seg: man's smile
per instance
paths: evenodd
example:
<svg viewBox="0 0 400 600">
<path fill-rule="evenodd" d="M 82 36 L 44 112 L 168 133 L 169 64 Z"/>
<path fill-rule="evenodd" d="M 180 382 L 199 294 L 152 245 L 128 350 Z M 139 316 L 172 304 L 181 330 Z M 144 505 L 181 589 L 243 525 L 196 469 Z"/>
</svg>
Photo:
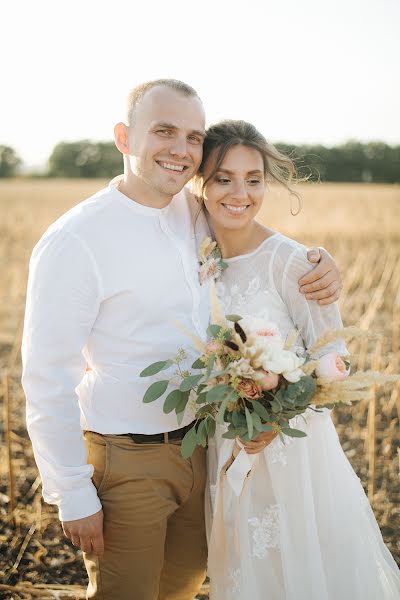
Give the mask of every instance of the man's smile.
<svg viewBox="0 0 400 600">
<path fill-rule="evenodd" d="M 176 164 L 170 162 L 160 161 L 156 161 L 159 166 L 165 170 L 171 171 L 177 173 L 182 173 L 188 169 L 188 165 Z"/>
</svg>

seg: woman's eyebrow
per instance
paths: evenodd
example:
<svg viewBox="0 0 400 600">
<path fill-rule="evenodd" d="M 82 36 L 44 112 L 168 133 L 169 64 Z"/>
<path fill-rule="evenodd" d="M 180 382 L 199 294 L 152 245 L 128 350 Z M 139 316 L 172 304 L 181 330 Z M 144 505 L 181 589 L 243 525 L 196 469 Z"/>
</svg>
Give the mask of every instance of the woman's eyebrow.
<svg viewBox="0 0 400 600">
<path fill-rule="evenodd" d="M 230 169 L 218 168 L 217 172 L 220 172 L 232 175 L 233 173 L 234 175 L 234 171 L 228 170 Z M 264 173 L 260 170 L 256 169 L 257 170 L 248 171 L 247 174 L 260 174 Z"/>
</svg>

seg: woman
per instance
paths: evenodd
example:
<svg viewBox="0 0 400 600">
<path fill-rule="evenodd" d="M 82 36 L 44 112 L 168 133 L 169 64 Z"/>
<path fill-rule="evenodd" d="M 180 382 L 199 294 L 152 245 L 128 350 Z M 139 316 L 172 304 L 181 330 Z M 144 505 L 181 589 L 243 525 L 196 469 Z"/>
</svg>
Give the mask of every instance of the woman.
<svg viewBox="0 0 400 600">
<path fill-rule="evenodd" d="M 246 446 L 247 453 L 256 453 L 256 459 L 238 497 L 228 480 L 229 469 L 239 450 L 237 442 L 217 436 L 209 447 L 210 515 L 213 519 L 209 551 L 209 568 L 212 600 L 393 600 L 400 597 L 400 577 L 396 564 L 385 545 L 361 484 L 342 450 L 328 410 L 321 413 L 306 412 L 306 424 L 298 418 L 295 426 L 306 431 L 308 437 L 288 440 L 285 445 L 271 433 L 262 434 Z M 289 189 L 294 169 L 292 161 L 273 148 L 253 126 L 242 121 L 225 121 L 209 129 L 204 148 L 203 162 L 196 182 L 212 229 L 228 267 L 218 285 L 220 296 L 227 312 L 262 318 L 277 324 L 284 339 L 296 328 L 301 332 L 297 344 L 307 348 L 329 327 L 342 327 L 337 305 L 321 306 L 306 299 L 298 290 L 297 280 L 307 267 L 306 249 L 300 244 L 258 223 L 255 219 L 262 205 L 268 180 L 278 181 Z M 347 351 L 341 342 L 323 348 L 319 356 L 333 350 L 343 354 Z"/>
</svg>

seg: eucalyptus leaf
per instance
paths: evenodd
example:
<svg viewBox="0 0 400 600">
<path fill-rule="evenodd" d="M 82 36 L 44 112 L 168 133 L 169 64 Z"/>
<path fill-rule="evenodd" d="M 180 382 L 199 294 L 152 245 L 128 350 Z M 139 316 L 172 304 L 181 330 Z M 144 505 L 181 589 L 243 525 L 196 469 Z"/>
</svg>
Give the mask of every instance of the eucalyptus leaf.
<svg viewBox="0 0 400 600">
<path fill-rule="evenodd" d="M 207 420 L 202 420 L 199 425 L 197 431 L 197 438 L 198 444 L 199 444 L 204 447 L 206 447 L 207 441 Z"/>
<path fill-rule="evenodd" d="M 218 384 L 218 385 L 214 387 L 208 391 L 206 397 L 208 402 L 210 403 L 222 401 L 222 400 L 227 393 L 231 390 L 230 386 L 229 386 L 225 384 Z"/>
<path fill-rule="evenodd" d="M 164 402 L 163 411 L 166 414 L 168 414 L 175 410 L 178 404 L 181 399 L 182 393 L 179 389 L 174 389 L 173 391 L 169 393 Z"/>
<path fill-rule="evenodd" d="M 144 403 L 148 403 L 152 402 L 156 400 L 163 395 L 167 388 L 170 380 L 162 380 L 151 384 L 145 393 L 143 400 Z"/>
<path fill-rule="evenodd" d="M 168 360 L 164 361 L 160 361 L 153 363 L 140 372 L 140 377 L 146 377 L 154 375 L 160 372 L 161 371 L 166 369 L 172 366 L 173 362 L 172 360 Z"/>
<path fill-rule="evenodd" d="M 209 377 L 212 370 L 214 366 L 215 362 L 215 356 L 216 355 L 212 354 L 209 359 L 207 365 L 206 372 L 206 376 L 205 374 L 206 379 Z"/>
<path fill-rule="evenodd" d="M 300 430 L 289 427 L 283 427 L 281 431 L 286 435 L 291 437 L 295 437 L 299 438 L 302 437 L 306 437 L 307 435 L 306 433 Z"/>
<path fill-rule="evenodd" d="M 266 421 L 270 420 L 270 414 L 261 402 L 257 401 L 253 401 L 252 405 L 254 409 L 254 410 L 260 417 Z"/>
<path fill-rule="evenodd" d="M 248 436 L 250 440 L 253 436 L 253 421 L 251 417 L 251 415 L 247 407 L 245 407 L 246 423 L 247 421 Z"/>
<path fill-rule="evenodd" d="M 216 423 L 214 419 L 212 418 L 208 418 L 208 438 L 210 438 L 214 436 L 215 435 L 216 427 Z"/>
<path fill-rule="evenodd" d="M 224 418 L 227 405 L 229 401 L 229 397 L 227 396 L 225 396 L 221 403 L 218 414 L 217 421 L 222 424 L 224 423 Z"/>
<path fill-rule="evenodd" d="M 273 431 L 273 427 L 269 423 L 265 423 L 263 424 L 262 425 L 262 432 L 268 432 Z"/>
<path fill-rule="evenodd" d="M 205 364 L 202 359 L 198 358 L 192 365 L 192 368 L 195 369 L 203 369 L 205 366 Z"/>
<path fill-rule="evenodd" d="M 180 390 L 181 395 L 176 407 L 176 412 L 179 413 L 184 412 L 185 409 L 189 398 L 190 392 L 190 391 L 183 392 Z"/>
<path fill-rule="evenodd" d="M 197 433 L 194 425 L 185 435 L 182 441 L 181 448 L 181 453 L 183 458 L 187 459 L 191 457 L 197 445 Z"/>
<path fill-rule="evenodd" d="M 232 322 L 236 322 L 241 320 L 242 318 L 242 317 L 236 314 L 228 314 L 230 315 L 226 315 L 226 319 Z"/>
<path fill-rule="evenodd" d="M 262 424 L 260 416 L 257 413 L 253 412 L 252 411 L 251 415 L 253 422 L 254 427 L 257 431 L 262 432 Z"/>
<path fill-rule="evenodd" d="M 215 338 L 218 336 L 222 328 L 220 325 L 214 324 L 210 324 L 207 329 L 207 332 L 210 337 Z"/>
<path fill-rule="evenodd" d="M 183 392 L 189 391 L 198 384 L 201 379 L 203 378 L 203 374 L 199 374 L 195 375 L 188 375 L 190 376 L 184 378 L 180 385 L 179 389 Z"/>
<path fill-rule="evenodd" d="M 226 439 L 234 439 L 239 436 L 240 432 L 240 430 L 236 428 L 231 428 L 233 429 L 228 429 L 223 435 L 222 433 L 222 437 Z"/>
</svg>

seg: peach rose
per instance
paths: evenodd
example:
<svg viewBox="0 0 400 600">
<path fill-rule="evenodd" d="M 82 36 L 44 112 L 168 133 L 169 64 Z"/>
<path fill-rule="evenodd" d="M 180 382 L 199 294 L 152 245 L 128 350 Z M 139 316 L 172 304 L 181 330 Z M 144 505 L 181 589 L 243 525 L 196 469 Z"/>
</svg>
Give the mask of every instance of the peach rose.
<svg viewBox="0 0 400 600">
<path fill-rule="evenodd" d="M 318 360 L 318 364 L 316 368 L 316 373 L 317 377 L 322 378 L 328 378 L 336 380 L 342 380 L 346 378 L 348 374 L 346 366 L 344 362 L 340 356 L 336 352 L 332 352 L 323 356 Z"/>
<path fill-rule="evenodd" d="M 209 355 L 218 353 L 222 350 L 222 346 L 221 343 L 216 340 L 213 339 L 206 344 L 205 349 L 205 354 Z"/>
<path fill-rule="evenodd" d="M 279 381 L 279 377 L 277 374 L 269 372 L 263 369 L 261 369 L 257 372 L 261 374 L 260 378 L 258 378 L 258 383 L 263 391 L 271 390 L 277 387 Z"/>
<path fill-rule="evenodd" d="M 255 382 L 253 380 L 242 378 L 236 388 L 237 392 L 250 400 L 255 400 L 261 396 L 261 387 Z"/>
</svg>

